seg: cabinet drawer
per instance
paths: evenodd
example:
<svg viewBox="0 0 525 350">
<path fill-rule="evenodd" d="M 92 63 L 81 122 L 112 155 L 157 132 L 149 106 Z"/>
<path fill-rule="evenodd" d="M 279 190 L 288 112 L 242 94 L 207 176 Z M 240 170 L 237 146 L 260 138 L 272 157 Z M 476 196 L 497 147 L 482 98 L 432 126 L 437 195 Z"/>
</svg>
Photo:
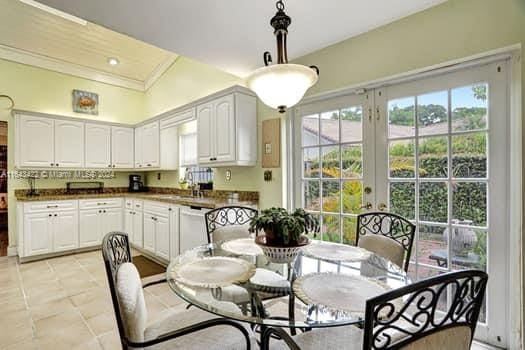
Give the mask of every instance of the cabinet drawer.
<svg viewBox="0 0 525 350">
<path fill-rule="evenodd" d="M 46 212 L 51 211 L 55 211 L 74 210 L 78 209 L 78 200 L 69 200 L 65 201 L 54 201 L 38 202 L 24 203 L 24 212 L 27 213 Z"/>
<path fill-rule="evenodd" d="M 121 198 L 99 198 L 97 199 L 79 200 L 79 205 L 80 209 L 92 209 L 101 208 L 122 207 L 123 205 L 123 199 Z"/>
<path fill-rule="evenodd" d="M 170 209 L 170 205 L 165 203 L 160 202 L 144 201 L 144 206 L 143 210 L 148 213 L 162 216 L 167 217 L 169 214 Z"/>
</svg>

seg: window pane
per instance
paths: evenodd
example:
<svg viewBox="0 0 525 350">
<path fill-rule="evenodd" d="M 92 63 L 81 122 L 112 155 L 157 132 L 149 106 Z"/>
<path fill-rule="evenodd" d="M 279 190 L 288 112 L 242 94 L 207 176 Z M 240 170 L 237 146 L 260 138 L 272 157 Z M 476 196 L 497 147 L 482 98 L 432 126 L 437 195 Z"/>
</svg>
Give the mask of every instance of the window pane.
<svg viewBox="0 0 525 350">
<path fill-rule="evenodd" d="M 453 184 L 453 219 L 454 219 L 453 223 L 463 225 L 486 226 L 487 222 L 487 185 L 483 182 L 457 182 Z"/>
<path fill-rule="evenodd" d="M 311 115 L 309 116 L 304 116 L 302 119 L 302 146 L 308 146 L 319 145 L 319 115 Z"/>
<path fill-rule="evenodd" d="M 444 223 L 447 223 L 448 211 L 448 196 L 447 183 L 443 182 L 423 182 L 418 185 L 420 186 L 419 191 L 419 219 L 425 221 Z"/>
<path fill-rule="evenodd" d="M 321 148 L 322 160 L 323 171 L 322 178 L 340 178 L 340 155 L 339 146 L 327 146 Z"/>
<path fill-rule="evenodd" d="M 304 206 L 304 209 L 310 211 L 320 211 L 320 181 L 304 181 L 303 184 Z"/>
<path fill-rule="evenodd" d="M 349 142 L 357 142 L 362 141 L 362 116 L 363 112 L 361 106 L 355 106 L 357 107 L 352 107 L 341 110 L 340 114 L 341 120 L 341 138 L 343 139 L 340 141 L 344 143 Z"/>
<path fill-rule="evenodd" d="M 321 122 L 321 144 L 332 144 L 339 143 L 339 111 L 331 111 L 329 112 L 322 113 L 320 118 Z"/>
<path fill-rule="evenodd" d="M 447 263 L 448 250 L 447 247 L 448 242 L 445 235 L 446 227 L 427 225 L 419 225 L 419 236 L 417 258 L 419 263 L 422 263 L 428 265 L 433 265 L 442 267 L 446 267 Z"/>
<path fill-rule="evenodd" d="M 322 241 L 338 242 L 338 244 L 341 240 L 340 231 L 340 217 L 337 215 L 323 215 L 322 236 Z"/>
<path fill-rule="evenodd" d="M 447 137 L 429 137 L 427 138 L 423 138 L 419 140 L 419 146 L 418 151 L 419 155 L 419 176 L 423 178 L 448 178 L 448 144 Z"/>
<path fill-rule="evenodd" d="M 415 164 L 415 144 L 413 140 L 403 140 L 401 141 L 393 141 L 389 143 L 389 173 L 391 178 L 414 178 L 415 176 L 414 170 Z"/>
<path fill-rule="evenodd" d="M 320 234 L 310 233 L 308 233 L 307 236 L 308 237 L 311 239 L 321 239 Z M 314 214 L 316 213 L 310 215 L 313 215 L 311 216 L 318 220 L 319 224 L 321 219 L 319 214 Z"/>
<path fill-rule="evenodd" d="M 341 147 L 342 167 L 342 178 L 361 178 L 363 173 L 362 158 L 362 145 L 345 145 Z"/>
<path fill-rule="evenodd" d="M 460 135 L 452 137 L 452 176 L 458 178 L 483 178 L 487 177 L 487 157 L 488 153 L 487 144 L 487 132 L 482 132 L 480 133 L 476 133 Z"/>
<path fill-rule="evenodd" d="M 340 185 L 339 181 L 322 181 L 323 201 L 323 212 L 340 212 Z"/>
<path fill-rule="evenodd" d="M 419 135 L 443 134 L 448 132 L 448 91 L 442 91 L 418 96 L 418 104 L 417 109 L 418 131 Z"/>
<path fill-rule="evenodd" d="M 415 217 L 415 184 L 411 182 L 398 182 L 394 183 L 390 183 L 389 188 L 390 186 L 389 192 L 390 210 L 391 212 L 400 215 L 412 221 Z"/>
<path fill-rule="evenodd" d="M 393 138 L 406 137 L 415 136 L 415 97 L 409 97 L 389 101 L 388 105 L 389 138 Z"/>
<path fill-rule="evenodd" d="M 351 216 L 353 217 L 343 217 L 342 221 L 343 229 L 343 242 L 344 244 L 355 245 L 356 233 L 357 217 Z"/>
<path fill-rule="evenodd" d="M 473 130 L 483 129 L 487 128 L 488 100 L 488 85 L 483 83 L 454 89 L 451 92 L 452 124 L 452 131 Z"/>
<path fill-rule="evenodd" d="M 363 203 L 362 194 L 362 181 L 344 181 L 342 186 L 343 186 L 342 198 L 343 204 L 343 212 L 351 214 L 359 214 L 361 211 L 362 201 Z"/>
<path fill-rule="evenodd" d="M 485 230 L 479 230 L 466 227 L 458 227 L 452 226 L 452 233 L 453 231 L 451 242 L 452 257 L 451 261 L 452 265 L 452 270 L 477 269 L 486 271 L 487 255 L 486 245 L 487 235 Z"/>
<path fill-rule="evenodd" d="M 320 166 L 319 151 L 319 147 L 312 147 L 303 149 L 303 162 L 304 178 L 319 178 L 320 176 L 319 168 Z"/>
</svg>

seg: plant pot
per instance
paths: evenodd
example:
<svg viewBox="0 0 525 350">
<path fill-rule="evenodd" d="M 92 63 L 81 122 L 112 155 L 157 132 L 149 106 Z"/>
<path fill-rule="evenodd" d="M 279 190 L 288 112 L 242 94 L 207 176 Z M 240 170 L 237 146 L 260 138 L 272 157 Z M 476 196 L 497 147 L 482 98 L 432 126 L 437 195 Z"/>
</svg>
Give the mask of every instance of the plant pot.
<svg viewBox="0 0 525 350">
<path fill-rule="evenodd" d="M 300 242 L 294 245 L 288 246 L 270 245 L 266 236 L 267 235 L 261 235 L 256 237 L 255 242 L 262 250 L 264 254 L 270 262 L 275 263 L 290 263 L 295 260 L 295 259 L 304 247 L 311 243 L 307 236 L 301 236 Z"/>
</svg>

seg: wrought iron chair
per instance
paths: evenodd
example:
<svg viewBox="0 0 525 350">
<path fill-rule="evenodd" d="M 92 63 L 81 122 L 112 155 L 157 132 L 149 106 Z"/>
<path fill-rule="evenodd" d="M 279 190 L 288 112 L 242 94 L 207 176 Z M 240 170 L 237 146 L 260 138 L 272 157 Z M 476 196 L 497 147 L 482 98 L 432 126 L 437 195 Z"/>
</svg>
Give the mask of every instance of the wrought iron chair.
<svg viewBox="0 0 525 350">
<path fill-rule="evenodd" d="M 372 349 L 391 350 L 397 349 L 418 350 L 435 350 L 442 349 L 469 350 L 473 339 L 476 326 L 483 303 L 488 276 L 485 272 L 474 270 L 466 270 L 444 274 L 431 278 L 382 294 L 366 301 L 364 329 L 352 326 L 342 327 L 333 327 L 308 332 L 292 337 L 281 328 L 268 328 L 263 332 L 261 349 L 269 349 L 272 336 L 277 336 L 284 340 L 273 344 L 271 349 L 291 349 L 295 350 L 324 349 L 368 350 Z M 447 294 L 449 298 L 448 304 L 446 300 Z"/>
<path fill-rule="evenodd" d="M 205 215 L 206 226 L 209 243 L 240 238 L 245 238 L 249 236 L 248 230 L 248 226 L 252 219 L 258 215 L 258 211 L 252 208 L 239 206 L 226 206 L 209 211 Z"/>
<path fill-rule="evenodd" d="M 223 341 L 235 342 L 236 348 L 242 348 L 244 344 L 248 350 L 251 346 L 250 334 L 246 328 L 237 322 L 222 318 L 211 318 L 212 315 L 200 310 L 194 309 L 184 312 L 174 313 L 156 324 L 146 327 L 147 315 L 142 289 L 166 280 L 157 281 L 141 286 L 140 278 L 132 260 L 127 233 L 111 232 L 104 237 L 102 245 L 102 252 L 121 343 L 123 349 L 136 348 L 152 348 L 156 349 L 173 348 L 214 348 L 218 349 L 227 348 Z M 212 327 L 221 327 L 207 333 L 200 333 L 191 338 L 185 336 Z M 171 326 L 175 328 L 161 332 Z M 121 287 L 128 288 L 122 292 Z M 119 278 L 123 278 L 119 285 Z M 127 319 L 129 315 L 133 320 Z M 133 304 L 131 310 L 129 304 Z M 130 331 L 131 327 L 135 331 Z"/>
<path fill-rule="evenodd" d="M 396 214 L 381 212 L 373 212 L 359 215 L 357 219 L 357 228 L 355 245 L 362 247 L 384 257 L 400 266 L 406 271 L 408 270 L 416 226 L 406 219 Z"/>
</svg>

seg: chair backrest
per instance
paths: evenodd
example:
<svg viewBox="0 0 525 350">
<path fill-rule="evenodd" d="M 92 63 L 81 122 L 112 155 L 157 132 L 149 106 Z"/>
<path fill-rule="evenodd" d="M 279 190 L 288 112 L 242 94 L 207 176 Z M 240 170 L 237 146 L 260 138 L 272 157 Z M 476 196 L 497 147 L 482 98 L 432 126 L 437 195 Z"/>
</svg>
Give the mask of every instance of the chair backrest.
<svg viewBox="0 0 525 350">
<path fill-rule="evenodd" d="M 209 243 L 223 239 L 214 239 L 213 234 L 217 231 L 224 231 L 224 236 L 228 237 L 228 239 L 241 238 L 242 233 L 234 232 L 236 230 L 228 230 L 229 227 L 234 226 L 242 226 L 242 230 L 247 232 L 248 226 L 252 219 L 258 215 L 258 211 L 252 208 L 239 206 L 226 206 L 209 211 L 205 215 L 207 234 Z"/>
<path fill-rule="evenodd" d="M 465 270 L 441 275 L 417 282 L 408 286 L 397 289 L 367 300 L 366 307 L 363 346 L 363 350 L 378 349 L 388 350 L 395 349 L 422 349 L 426 350 L 443 349 L 468 350 L 471 344 L 482 305 L 489 275 L 482 271 L 472 270 Z"/>
<path fill-rule="evenodd" d="M 103 238 L 102 247 L 102 253 L 109 285 L 111 297 L 121 341 L 123 348 L 126 348 L 125 342 L 126 336 L 125 325 L 123 321 L 117 294 L 117 274 L 119 269 L 122 264 L 132 262 L 132 258 L 130 248 L 128 236 L 126 233 L 116 232 L 110 232 Z"/>
<path fill-rule="evenodd" d="M 415 225 L 406 219 L 398 215 L 384 212 L 374 212 L 370 213 L 360 214 L 357 219 L 356 246 L 359 246 L 359 241 L 362 236 L 371 235 L 380 235 L 396 242 L 404 252 L 404 258 L 401 266 L 406 272 L 408 270 L 415 233 Z"/>
</svg>

